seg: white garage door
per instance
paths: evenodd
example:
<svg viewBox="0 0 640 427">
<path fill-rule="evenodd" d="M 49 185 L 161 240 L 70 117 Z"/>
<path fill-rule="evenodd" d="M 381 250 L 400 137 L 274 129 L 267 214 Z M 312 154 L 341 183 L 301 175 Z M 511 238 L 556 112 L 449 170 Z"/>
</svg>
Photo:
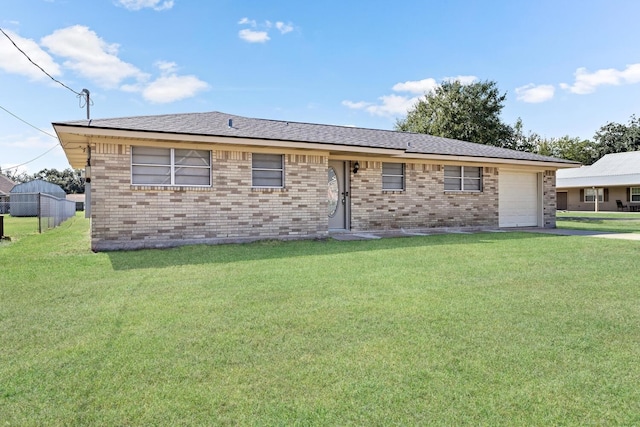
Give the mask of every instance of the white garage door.
<svg viewBox="0 0 640 427">
<path fill-rule="evenodd" d="M 509 171 L 501 170 L 499 174 L 499 227 L 515 227 L 538 226 L 539 211 L 538 192 L 538 178 L 537 173 L 532 173 Z"/>
</svg>

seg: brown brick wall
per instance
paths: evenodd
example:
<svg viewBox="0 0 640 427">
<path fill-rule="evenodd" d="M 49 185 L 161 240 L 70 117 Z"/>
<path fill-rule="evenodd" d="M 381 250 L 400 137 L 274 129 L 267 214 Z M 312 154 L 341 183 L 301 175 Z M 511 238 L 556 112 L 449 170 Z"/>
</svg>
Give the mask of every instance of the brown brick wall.
<svg viewBox="0 0 640 427">
<path fill-rule="evenodd" d="M 91 190 L 92 246 L 94 250 L 127 249 L 170 246 L 193 243 L 217 243 L 272 238 L 324 237 L 328 231 L 327 206 L 327 152 L 293 152 L 285 154 L 285 189 L 256 189 L 251 187 L 251 151 L 213 150 L 212 184 L 211 188 L 138 186 L 131 185 L 130 146 L 122 144 L 96 144 L 92 151 L 92 183 Z M 443 192 L 444 170 L 443 165 L 430 163 L 406 163 L 406 191 L 382 191 L 382 162 L 359 159 L 360 171 L 351 175 L 351 229 L 355 231 L 397 229 L 498 227 L 498 167 L 483 167 L 483 190 L 479 192 Z M 544 209 L 544 227 L 555 227 L 555 171 L 546 171 L 543 178 Z"/>
<path fill-rule="evenodd" d="M 556 208 L 557 204 L 556 189 L 556 172 L 552 170 L 546 170 L 543 175 L 543 214 L 544 228 L 556 228 Z"/>
<path fill-rule="evenodd" d="M 498 227 L 498 177 L 496 168 L 483 167 L 483 192 L 444 192 L 444 168 L 439 164 L 406 163 L 406 191 L 382 191 L 382 162 L 360 161 L 360 171 L 351 177 L 352 211 L 352 230 L 369 230 L 411 228 L 452 227 Z"/>
<path fill-rule="evenodd" d="M 285 189 L 255 189 L 251 187 L 251 152 L 213 151 L 213 184 L 211 188 L 181 187 L 131 186 L 130 147 L 124 146 L 97 145 L 92 154 L 92 245 L 94 250 L 170 246 L 183 242 L 194 243 L 211 243 L 256 238 L 290 238 L 302 236 L 321 236 L 327 234 L 326 196 L 327 156 L 285 154 Z"/>
</svg>

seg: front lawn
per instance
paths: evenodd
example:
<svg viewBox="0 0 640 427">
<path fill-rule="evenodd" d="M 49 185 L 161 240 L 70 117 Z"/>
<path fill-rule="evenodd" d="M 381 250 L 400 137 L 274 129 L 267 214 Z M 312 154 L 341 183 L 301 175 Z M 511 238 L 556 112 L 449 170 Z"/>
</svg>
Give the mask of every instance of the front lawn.
<svg viewBox="0 0 640 427">
<path fill-rule="evenodd" d="M 558 228 L 568 229 L 602 231 L 606 232 L 625 233 L 640 233 L 640 213 L 632 212 L 577 212 L 574 211 L 570 212 L 559 212 L 557 215 L 557 220 L 556 224 Z"/>
<path fill-rule="evenodd" d="M 492 233 L 443 235 L 363 241 L 325 241 L 277 242 L 94 254 L 88 250 L 88 221 L 79 216 L 44 234 L 27 236 L 0 246 L 0 419 L 3 426 L 90 425 L 640 425 L 640 288 L 637 281 L 638 242 L 524 233 Z"/>
</svg>

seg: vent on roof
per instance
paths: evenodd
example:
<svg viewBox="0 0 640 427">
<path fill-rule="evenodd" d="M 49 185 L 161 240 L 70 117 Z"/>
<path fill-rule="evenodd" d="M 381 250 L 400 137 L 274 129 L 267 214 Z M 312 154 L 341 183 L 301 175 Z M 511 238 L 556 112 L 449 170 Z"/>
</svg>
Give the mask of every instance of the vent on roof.
<svg viewBox="0 0 640 427">
<path fill-rule="evenodd" d="M 233 119 L 229 118 L 228 121 L 228 126 L 229 128 L 233 128 Z"/>
</svg>

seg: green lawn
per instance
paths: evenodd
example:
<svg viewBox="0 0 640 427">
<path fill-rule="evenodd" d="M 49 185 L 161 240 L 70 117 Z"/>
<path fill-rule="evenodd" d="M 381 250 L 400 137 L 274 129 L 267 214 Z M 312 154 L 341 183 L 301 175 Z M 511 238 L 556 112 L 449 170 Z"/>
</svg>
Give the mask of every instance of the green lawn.
<svg viewBox="0 0 640 427">
<path fill-rule="evenodd" d="M 4 235 L 8 237 L 12 240 L 17 240 L 25 236 L 38 233 L 39 227 L 38 218 L 34 217 L 13 217 L 7 214 L 8 215 L 3 215 L 4 229 Z M 7 242 L 0 240 L 0 245 Z"/>
<path fill-rule="evenodd" d="M 79 216 L 42 235 L 34 234 L 0 245 L 0 420 L 1 426 L 232 425 L 640 425 L 640 289 L 637 278 L 638 242 L 524 233 L 459 234 L 349 242 L 329 241 L 278 242 L 95 254 L 88 251 L 88 221 Z"/>
<path fill-rule="evenodd" d="M 557 215 L 557 227 L 565 229 L 588 230 L 623 233 L 640 233 L 640 213 L 632 212 L 578 212 L 572 211 L 570 212 L 559 212 Z"/>
</svg>

